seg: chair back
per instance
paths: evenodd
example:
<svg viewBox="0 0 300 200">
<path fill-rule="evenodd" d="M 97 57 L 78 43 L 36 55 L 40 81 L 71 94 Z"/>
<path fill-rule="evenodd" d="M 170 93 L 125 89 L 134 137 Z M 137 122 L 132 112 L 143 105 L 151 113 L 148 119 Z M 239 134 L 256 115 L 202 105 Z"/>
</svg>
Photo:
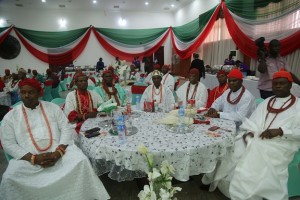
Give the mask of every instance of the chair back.
<svg viewBox="0 0 300 200">
<path fill-rule="evenodd" d="M 95 87 L 90 85 L 86 88 L 89 90 L 94 90 Z"/>
<path fill-rule="evenodd" d="M 64 104 L 65 103 L 65 99 L 63 98 L 56 98 L 51 101 L 51 102 L 55 104 L 60 106 Z"/>
<path fill-rule="evenodd" d="M 53 98 L 51 93 L 52 89 L 52 85 L 50 86 L 45 86 L 44 89 L 43 100 L 46 101 L 51 102 Z"/>
<path fill-rule="evenodd" d="M 289 197 L 291 197 L 300 196 L 300 148 L 299 151 L 295 153 L 294 159 L 292 161 L 289 165 L 288 170 L 289 174 L 288 179 L 288 191 Z"/>
<path fill-rule="evenodd" d="M 52 88 L 51 93 L 52 97 L 55 98 L 60 98 L 59 91 L 59 84 L 56 88 Z"/>
<path fill-rule="evenodd" d="M 256 103 L 257 105 L 263 102 L 265 100 L 261 98 L 257 98 L 256 101 Z"/>
</svg>

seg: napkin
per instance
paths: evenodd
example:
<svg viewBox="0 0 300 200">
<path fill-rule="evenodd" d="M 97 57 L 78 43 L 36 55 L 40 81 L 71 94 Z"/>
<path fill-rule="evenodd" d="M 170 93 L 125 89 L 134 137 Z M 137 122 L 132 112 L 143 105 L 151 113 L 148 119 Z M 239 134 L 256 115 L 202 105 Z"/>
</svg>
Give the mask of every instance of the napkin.
<svg viewBox="0 0 300 200">
<path fill-rule="evenodd" d="M 117 103 L 112 103 L 112 99 L 109 100 L 101 104 L 97 110 L 97 111 L 102 112 L 100 111 L 108 112 L 112 111 L 112 110 L 117 108 Z"/>
<path fill-rule="evenodd" d="M 167 116 L 161 119 L 155 121 L 157 122 L 155 123 L 170 125 L 177 125 L 179 120 L 180 119 L 176 116 L 172 115 L 167 115 Z M 186 124 L 190 125 L 194 123 L 194 119 L 192 118 L 185 117 L 185 124 Z"/>
</svg>

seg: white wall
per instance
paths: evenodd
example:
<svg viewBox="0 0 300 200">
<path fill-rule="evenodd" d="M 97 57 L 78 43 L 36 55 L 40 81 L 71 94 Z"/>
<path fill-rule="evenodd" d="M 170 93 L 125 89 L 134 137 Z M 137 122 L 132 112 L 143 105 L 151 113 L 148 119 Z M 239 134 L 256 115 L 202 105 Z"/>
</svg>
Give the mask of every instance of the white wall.
<svg viewBox="0 0 300 200">
<path fill-rule="evenodd" d="M 118 24 L 119 17 L 122 17 L 127 20 L 127 25 L 123 28 L 132 29 L 138 28 L 142 29 L 147 28 L 155 28 L 181 25 L 195 19 L 202 13 L 210 9 L 219 3 L 219 0 L 210 0 L 209 5 L 206 0 L 195 0 L 195 1 L 179 10 L 175 13 L 163 12 L 130 12 L 96 11 L 74 10 L 73 11 L 61 9 L 45 10 L 29 10 L 25 8 L 19 8 L 17 7 L 13 9 L 9 8 L 4 9 L 0 7 L 0 17 L 2 17 L 9 20 L 9 23 L 13 24 L 17 27 L 22 28 L 41 31 L 59 31 L 76 29 L 86 27 L 92 25 L 96 27 L 109 28 L 122 28 Z M 15 72 L 17 64 L 20 67 L 35 69 L 42 73 L 48 68 L 48 64 L 43 62 L 32 56 L 21 43 L 21 52 L 17 58 L 10 60 L 5 60 L 0 57 L 0 76 L 4 75 L 4 69 L 9 68 Z M 74 62 L 75 65 L 95 65 L 99 58 L 102 57 L 105 64 L 110 64 L 114 59 L 98 42 L 93 34 L 91 34 L 90 39 L 84 51 Z M 171 65 L 172 49 L 171 40 L 169 36 L 165 43 L 164 62 Z M 67 27 L 64 29 L 59 28 L 58 21 L 61 17 L 67 19 Z M 13 30 L 11 34 L 15 36 Z"/>
<path fill-rule="evenodd" d="M 185 24 L 199 17 L 199 15 L 211 9 L 215 6 L 219 4 L 220 4 L 221 0 L 196 0 L 191 3 L 180 9 L 176 12 L 174 14 L 174 26 L 180 26 Z"/>
</svg>

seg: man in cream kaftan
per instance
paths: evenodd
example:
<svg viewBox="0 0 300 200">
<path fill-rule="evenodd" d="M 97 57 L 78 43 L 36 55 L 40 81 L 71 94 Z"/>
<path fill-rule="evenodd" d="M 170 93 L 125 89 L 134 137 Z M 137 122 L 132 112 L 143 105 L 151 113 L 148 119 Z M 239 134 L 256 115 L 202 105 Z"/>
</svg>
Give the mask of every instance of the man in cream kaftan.
<svg viewBox="0 0 300 200">
<path fill-rule="evenodd" d="M 161 83 L 169 88 L 172 92 L 174 91 L 175 81 L 174 77 L 169 73 L 170 67 L 169 65 L 163 65 L 162 70 L 163 75 Z"/>
<path fill-rule="evenodd" d="M 182 86 L 180 86 L 176 92 L 176 93 L 178 97 L 178 101 L 182 101 L 184 106 L 186 107 L 187 105 L 188 100 L 194 99 L 196 108 L 205 107 L 207 103 L 208 95 L 207 89 L 204 84 L 199 81 L 199 73 L 198 69 L 194 68 L 190 70 L 189 75 L 189 81 L 185 82 Z"/>
<path fill-rule="evenodd" d="M 144 92 L 142 96 L 141 101 L 142 108 L 144 108 L 143 106 L 145 101 L 152 102 L 156 101 L 158 104 L 159 109 L 163 110 L 164 109 L 168 111 L 169 110 L 174 108 L 175 100 L 171 90 L 167 87 L 161 84 L 161 80 L 162 74 L 157 70 L 155 70 L 152 72 L 153 76 L 152 74 L 153 85 L 149 85 Z M 173 108 L 172 106 L 173 104 Z"/>
<path fill-rule="evenodd" d="M 242 199 L 245 200 L 267 199 L 274 200 L 288 200 L 288 192 L 287 188 L 288 176 L 288 166 L 300 146 L 300 104 L 299 99 L 290 94 L 293 79 L 290 73 L 285 71 L 274 72 L 272 86 L 275 96 L 270 97 L 260 104 L 257 109 L 252 115 L 248 121 L 248 119 L 243 123 L 241 127 L 246 133 L 243 138 L 248 142 L 246 149 L 236 166 L 229 190 L 231 199 L 236 200 Z"/>
<path fill-rule="evenodd" d="M 210 117 L 214 117 L 231 120 L 235 121 L 239 126 L 245 117 L 249 117 L 256 107 L 255 97 L 242 85 L 243 74 L 237 69 L 233 69 L 228 75 L 228 82 L 229 90 L 227 90 L 217 99 L 215 101 L 212 105 L 207 114 Z"/>
<path fill-rule="evenodd" d="M 79 148 L 74 145 L 72 138 L 75 131 L 69 126 L 68 121 L 61 109 L 56 105 L 49 102 L 38 101 L 39 93 L 42 94 L 42 90 L 37 80 L 33 79 L 24 79 L 19 85 L 23 104 L 18 105 L 5 116 L 1 125 L 1 140 L 4 150 L 14 158 L 10 161 L 8 167 L 2 177 L 2 181 L 0 187 L 0 199 L 13 200 L 19 199 L 26 200 L 58 200 L 73 199 L 77 200 L 88 199 L 109 199 L 109 196 L 101 182 L 94 172 L 89 161 Z"/>
<path fill-rule="evenodd" d="M 91 118 L 95 118 L 97 115 L 97 109 L 103 102 L 101 97 L 96 93 L 92 91 L 87 90 L 88 84 L 88 78 L 85 74 L 81 73 L 76 75 L 76 77 L 74 77 L 77 88 L 73 91 L 68 94 L 66 98 L 66 102 L 65 104 L 64 111 L 67 117 L 71 123 L 76 122 L 76 130 L 78 133 L 81 127 L 81 126 L 86 119 Z"/>
</svg>

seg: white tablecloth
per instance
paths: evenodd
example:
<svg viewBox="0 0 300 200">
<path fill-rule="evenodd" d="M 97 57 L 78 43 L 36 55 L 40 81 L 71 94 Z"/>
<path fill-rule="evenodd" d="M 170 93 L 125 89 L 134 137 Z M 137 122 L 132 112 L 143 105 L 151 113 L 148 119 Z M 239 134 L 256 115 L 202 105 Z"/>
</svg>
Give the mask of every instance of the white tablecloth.
<svg viewBox="0 0 300 200">
<path fill-rule="evenodd" d="M 191 133 L 181 134 L 174 133 L 167 131 L 165 125 L 158 124 L 154 121 L 163 118 L 164 113 L 147 113 L 141 112 L 142 116 L 134 119 L 133 126 L 138 127 L 138 133 L 131 136 L 127 136 L 127 144 L 119 145 L 117 136 L 107 135 L 88 139 L 81 135 L 80 138 L 80 145 L 83 151 L 90 159 L 94 169 L 98 175 L 108 172 L 111 179 L 122 181 L 131 180 L 135 178 L 146 176 L 144 172 L 147 168 L 147 164 L 145 160 L 138 151 L 138 146 L 143 143 L 148 149 L 148 151 L 154 155 L 154 166 L 158 168 L 163 160 L 167 160 L 175 167 L 176 171 L 174 177 L 178 180 L 187 181 L 190 176 L 213 171 L 217 163 L 231 148 L 234 142 L 234 138 L 236 131 L 235 123 L 232 121 L 217 119 L 211 119 L 211 125 L 192 125 L 195 129 Z M 98 118 L 93 119 L 89 119 L 82 125 L 81 132 L 98 126 L 99 122 L 104 119 Z M 218 129 L 222 137 L 212 137 L 207 135 L 207 129 L 214 124 L 227 130 Z M 105 129 L 105 127 L 100 128 Z"/>
<path fill-rule="evenodd" d="M 248 89 L 256 98 L 260 98 L 260 94 L 258 89 L 257 88 L 258 81 L 254 80 L 249 80 L 251 79 L 244 78 L 243 80 L 243 84 L 247 90 Z M 205 79 L 201 79 L 201 81 L 208 89 L 212 89 L 218 85 L 219 84 L 217 79 L 216 76 L 217 75 L 207 74 Z M 295 95 L 296 97 L 300 97 L 300 86 L 296 84 L 293 83 L 292 90 L 291 88 L 291 93 Z"/>
<path fill-rule="evenodd" d="M 0 105 L 9 106 L 11 106 L 11 95 L 6 92 L 0 92 Z"/>
</svg>

